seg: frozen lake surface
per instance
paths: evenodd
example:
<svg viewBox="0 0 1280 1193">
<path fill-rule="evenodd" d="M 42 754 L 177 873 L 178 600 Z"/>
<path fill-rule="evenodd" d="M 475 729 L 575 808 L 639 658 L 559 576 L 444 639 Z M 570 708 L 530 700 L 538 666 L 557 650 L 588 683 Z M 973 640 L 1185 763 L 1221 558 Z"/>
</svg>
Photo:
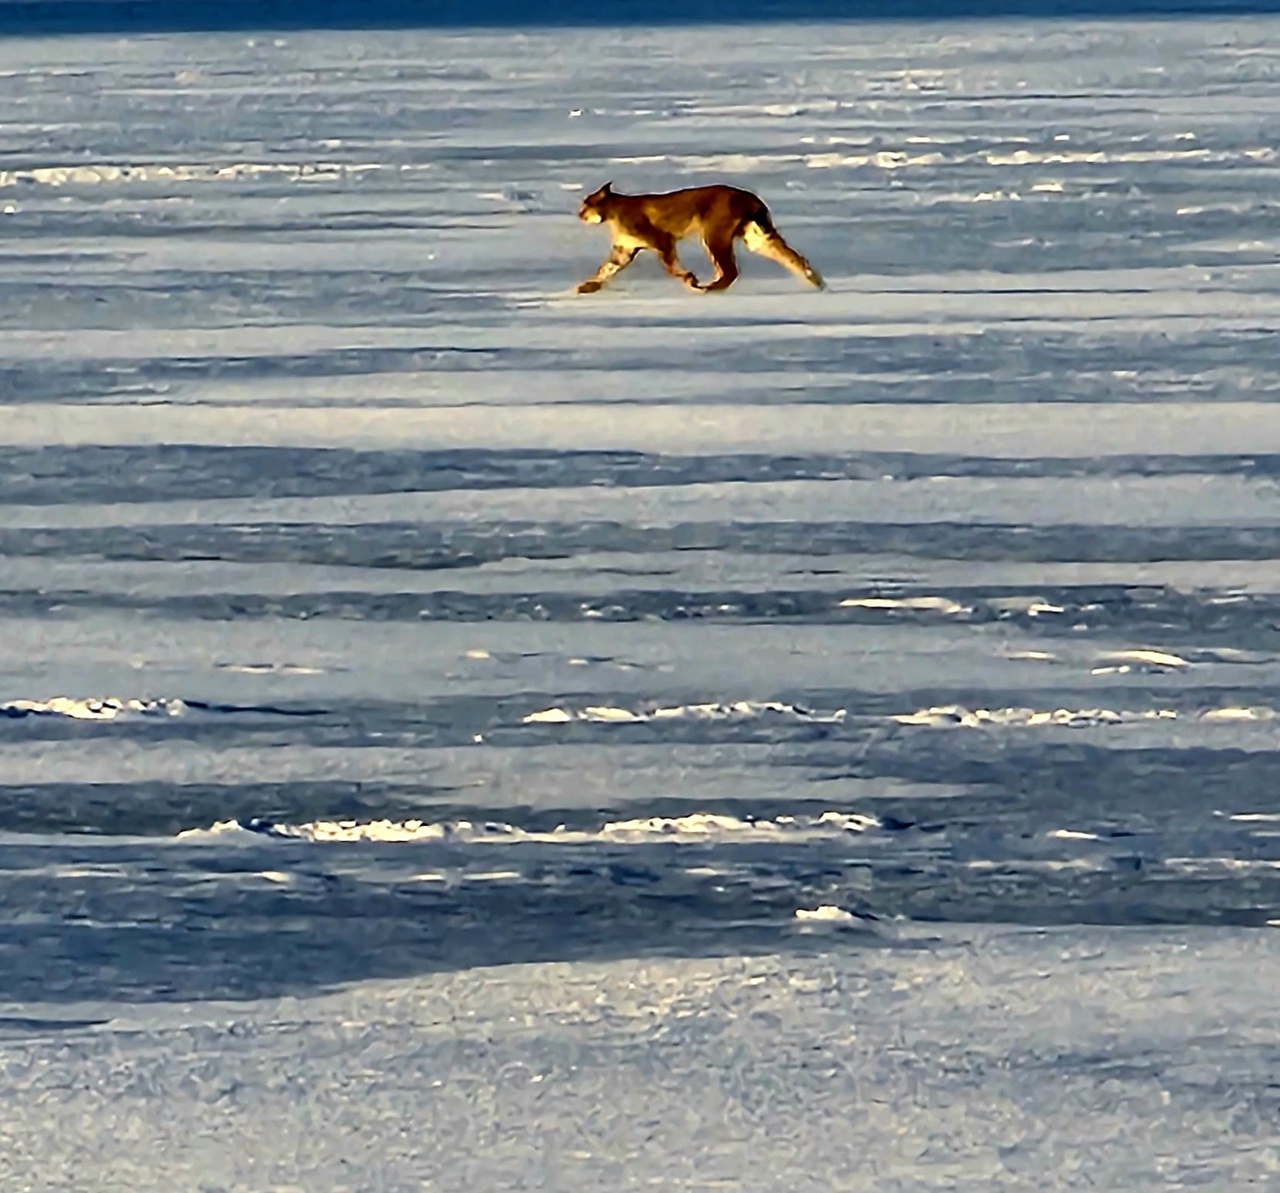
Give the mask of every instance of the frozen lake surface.
<svg viewBox="0 0 1280 1193">
<path fill-rule="evenodd" d="M 723 29 L 112 36 L 0 43 L 0 1173 L 4 1189 L 162 1190 L 1271 1188 L 1280 1177 L 1280 1038 L 1273 1016 L 1280 960 L 1280 696 L 1280 20 L 1123 24 L 774 25 Z M 609 178 L 631 192 L 723 179 L 761 192 L 785 236 L 828 277 L 822 294 L 746 253 L 740 283 L 724 295 L 689 295 L 643 260 L 598 296 L 572 294 L 605 255 L 607 237 L 573 218 L 579 196 Z"/>
</svg>

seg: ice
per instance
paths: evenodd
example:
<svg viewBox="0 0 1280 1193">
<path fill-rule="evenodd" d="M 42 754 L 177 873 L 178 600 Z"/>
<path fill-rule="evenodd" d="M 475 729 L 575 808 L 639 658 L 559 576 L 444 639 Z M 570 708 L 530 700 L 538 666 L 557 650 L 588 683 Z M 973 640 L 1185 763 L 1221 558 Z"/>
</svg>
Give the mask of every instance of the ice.
<svg viewBox="0 0 1280 1193">
<path fill-rule="evenodd" d="M 832 450 L 935 453 L 1002 458 L 1094 458 L 1104 443 L 1109 454 L 1190 457 L 1280 453 L 1280 413 L 1268 402 L 1227 399 L 1204 403 L 1162 402 L 1159 423 L 1144 406 L 1041 402 L 1019 407 L 1007 402 L 967 404 L 961 425 L 936 392 L 916 398 L 908 414 L 888 403 L 797 402 L 784 408 L 713 401 L 629 403 L 603 417 L 586 403 L 548 402 L 525 408 L 515 394 L 519 415 L 496 421 L 489 403 L 406 409 L 345 401 L 291 408 L 285 420 L 279 408 L 239 402 L 230 412 L 214 397 L 199 404 L 90 405 L 59 409 L 15 400 L 0 406 L 0 442 L 27 447 L 180 443 L 213 446 L 295 446 L 373 450 L 490 450 L 635 451 L 700 455 L 774 447 L 779 454 Z M 725 351 L 746 351 L 752 341 L 829 337 L 836 345 L 860 338 L 893 340 L 934 330 L 933 324 L 873 324 L 862 318 L 830 320 L 830 305 L 812 321 L 764 331 L 749 323 L 723 338 Z M 128 361 L 173 347 L 173 336 L 149 345 L 135 333 L 99 347 L 88 337 L 24 337 L 28 359 L 86 348 L 129 369 Z M 323 351 L 339 337 L 334 331 L 300 329 L 262 346 L 285 352 Z M 1007 299 L 975 319 L 946 329 L 962 342 L 1027 305 Z M 181 346 L 193 355 L 251 355 L 230 332 Z M 413 351 L 421 336 L 370 335 L 372 349 Z M 757 319 L 776 318 L 775 302 L 746 292 L 738 302 Z M 581 315 L 566 314 L 566 327 L 549 347 L 564 353 L 580 336 Z M 666 299 L 643 299 L 623 293 L 598 317 L 605 326 L 629 307 Z M 1233 331 L 1241 337 L 1280 311 L 1243 314 Z M 1230 509 L 1201 510 L 1198 520 L 1229 524 Z M 1123 320 L 1134 300 L 1118 294 L 1113 319 Z M 881 308 L 885 295 L 872 293 L 852 303 Z M 839 296 L 798 295 L 793 304 L 840 300 Z M 704 309 L 682 313 L 693 329 L 710 313 Z M 1102 521 L 1123 520 L 1120 510 L 1097 506 Z M 21 358 L 23 346 L 0 339 L 0 350 Z M 906 292 L 901 304 L 919 312 L 921 297 Z M 1163 496 L 1174 484 L 1138 484 Z M 1136 320 L 1135 336 L 1150 331 L 1151 321 Z M 1212 311 L 1188 310 L 1181 318 L 1208 317 Z M 1223 490 L 1244 495 L 1248 487 L 1234 483 Z M 670 335 L 662 334 L 648 346 L 655 352 Z"/>
<path fill-rule="evenodd" d="M 915 1190 L 976 1181 L 995 1191 L 1092 1186 L 1157 1191 L 1173 1182 L 1266 1187 L 1279 1170 L 1267 1111 L 1275 1064 L 1269 1004 L 1257 992 L 1274 986 L 1280 940 L 1273 932 L 1132 932 L 1084 927 L 1056 931 L 902 932 L 902 948 L 832 921 L 827 931 L 795 937 L 827 946 L 827 953 L 712 959 L 663 958 L 471 969 L 317 995 L 232 1004 L 26 1006 L 22 1018 L 0 1019 L 0 1072 L 8 1099 L 0 1176 L 11 1182 L 33 1173 L 62 1188 L 162 1190 L 203 1185 L 234 1190 L 310 1185 L 408 1188 L 419 1184 L 499 1188 L 534 1182 L 565 1190 L 696 1188 L 728 1184 L 750 1193 L 865 1185 Z"/>
<path fill-rule="evenodd" d="M 1023 1190 L 1271 1187 L 1276 1183 L 1274 998 L 1280 901 L 1275 722 L 1280 703 L 1280 381 L 1275 213 L 1280 26 L 1274 18 L 771 22 L 668 27 L 629 7 L 629 25 L 98 35 L 0 41 L 0 1189 L 445 1189 Z M 573 216 L 579 195 L 609 178 L 631 192 L 722 180 L 760 192 L 784 235 L 831 280 L 821 295 L 749 253 L 728 294 L 690 295 L 645 260 L 590 299 L 571 292 L 606 250 Z"/>
</svg>

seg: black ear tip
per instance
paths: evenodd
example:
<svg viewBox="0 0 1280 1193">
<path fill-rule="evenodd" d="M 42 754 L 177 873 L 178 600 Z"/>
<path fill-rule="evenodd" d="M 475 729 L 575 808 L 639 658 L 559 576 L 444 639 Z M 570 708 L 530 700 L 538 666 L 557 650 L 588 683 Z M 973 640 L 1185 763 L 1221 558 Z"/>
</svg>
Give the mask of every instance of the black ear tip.
<svg viewBox="0 0 1280 1193">
<path fill-rule="evenodd" d="M 606 192 L 612 192 L 612 181 L 610 180 L 605 183 L 601 189 Z"/>
</svg>

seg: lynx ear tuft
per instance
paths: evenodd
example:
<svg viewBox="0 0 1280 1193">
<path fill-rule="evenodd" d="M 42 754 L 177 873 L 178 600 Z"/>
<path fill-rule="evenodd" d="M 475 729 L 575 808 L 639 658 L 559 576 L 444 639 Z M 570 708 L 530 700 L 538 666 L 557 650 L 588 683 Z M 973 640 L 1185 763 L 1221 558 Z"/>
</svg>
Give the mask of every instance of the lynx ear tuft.
<svg viewBox="0 0 1280 1193">
<path fill-rule="evenodd" d="M 612 194 L 612 181 L 608 181 L 600 188 L 602 193 L 608 194 Z"/>
</svg>

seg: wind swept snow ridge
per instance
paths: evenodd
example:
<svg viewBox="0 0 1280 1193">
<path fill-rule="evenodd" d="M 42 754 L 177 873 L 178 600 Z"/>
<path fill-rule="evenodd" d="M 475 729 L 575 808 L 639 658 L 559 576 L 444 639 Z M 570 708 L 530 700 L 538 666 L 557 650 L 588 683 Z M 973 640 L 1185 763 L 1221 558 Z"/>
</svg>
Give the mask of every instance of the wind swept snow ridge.
<svg viewBox="0 0 1280 1193">
<path fill-rule="evenodd" d="M 830 809 L 818 815 L 753 819 L 700 811 L 677 817 L 650 817 L 607 822 L 594 829 L 577 829 L 561 825 L 549 831 L 531 831 L 503 822 L 392 820 L 322 820 L 294 825 L 255 820 L 218 822 L 206 829 L 186 830 L 177 834 L 179 839 L 198 840 L 246 834 L 317 843 L 397 843 L 447 841 L 456 844 L 509 843 L 533 842 L 558 845 L 641 844 L 662 841 L 694 843 L 836 839 L 843 835 L 868 832 L 881 826 L 878 817 Z"/>
<path fill-rule="evenodd" d="M 960 615 L 972 612 L 972 607 L 963 605 L 948 598 L 934 595 L 896 598 L 871 597 L 857 598 L 847 598 L 839 603 L 839 608 L 896 609 L 939 612 L 950 615 Z"/>
<path fill-rule="evenodd" d="M 1051 710 L 1038 710 L 1029 708 L 971 709 L 958 705 L 928 707 L 912 713 L 893 715 L 892 720 L 905 725 L 945 727 L 954 726 L 969 728 L 1010 726 L 1015 727 L 1061 726 L 1074 728 L 1176 719 L 1178 715 L 1175 710 L 1159 709 L 1137 711 L 1098 709 L 1069 710 L 1062 708 Z"/>
<path fill-rule="evenodd" d="M 1028 708 L 968 709 L 958 704 L 924 708 L 912 713 L 893 715 L 891 719 L 900 724 L 916 726 L 977 728 L 982 727 L 1028 727 L 1057 726 L 1074 728 L 1145 723 L 1157 721 L 1181 721 L 1230 724 L 1269 721 L 1277 716 L 1276 710 L 1263 706 L 1233 706 L 1180 713 L 1175 709 L 1159 708 L 1142 710 L 1070 709 L 1039 710 Z"/>
<path fill-rule="evenodd" d="M 851 925 L 860 922 L 858 918 L 846 910 L 834 905 L 822 905 L 814 909 L 797 909 L 794 913 L 795 920 L 803 924 L 814 926 L 818 925 L 834 927 Z"/>
<path fill-rule="evenodd" d="M 1191 665 L 1188 660 L 1170 652 L 1152 649 L 1131 649 L 1129 650 L 1103 652 L 1097 657 L 1123 663 L 1134 663 L 1159 668 L 1184 668 Z"/>
<path fill-rule="evenodd" d="M 1204 721 L 1217 722 L 1245 722 L 1268 721 L 1276 718 L 1276 710 L 1263 706 L 1235 706 L 1208 710 L 1200 714 L 1200 719 Z"/>
<path fill-rule="evenodd" d="M 189 712 L 188 704 L 179 699 L 142 699 L 54 697 L 44 701 L 18 700 L 0 703 L 0 716 L 15 718 L 30 716 L 57 716 L 86 721 L 103 721 L 135 716 L 150 717 L 179 717 Z"/>
<path fill-rule="evenodd" d="M 53 187 L 113 184 L 145 184 L 187 182 L 234 182 L 246 179 L 273 178 L 289 181 L 314 181 L 335 180 L 382 170 L 398 170 L 406 168 L 374 163 L 350 163 L 318 161 L 290 163 L 233 162 L 223 164 L 183 163 L 116 164 L 112 163 L 91 163 L 0 171 L 0 188 L 23 186 L 40 186 Z"/>
<path fill-rule="evenodd" d="M 522 724 L 565 724 L 576 720 L 597 723 L 643 723 L 668 720 L 739 721 L 772 716 L 809 723 L 839 723 L 845 719 L 846 710 L 840 709 L 829 712 L 818 712 L 781 702 L 763 701 L 738 701 L 731 703 L 711 703 L 678 705 L 638 711 L 614 706 L 588 706 L 576 711 L 557 706 L 527 714 L 522 720 Z"/>
<path fill-rule="evenodd" d="M 313 708 L 290 708 L 268 704 L 243 704 L 217 703 L 198 699 L 162 698 L 74 697 L 57 696 L 42 700 L 19 699 L 0 703 L 0 718 L 19 719 L 29 717 L 58 717 L 81 721 L 108 721 L 184 717 L 192 715 L 232 715 L 255 714 L 263 716 L 305 717 L 316 716 L 321 710 Z"/>
</svg>

